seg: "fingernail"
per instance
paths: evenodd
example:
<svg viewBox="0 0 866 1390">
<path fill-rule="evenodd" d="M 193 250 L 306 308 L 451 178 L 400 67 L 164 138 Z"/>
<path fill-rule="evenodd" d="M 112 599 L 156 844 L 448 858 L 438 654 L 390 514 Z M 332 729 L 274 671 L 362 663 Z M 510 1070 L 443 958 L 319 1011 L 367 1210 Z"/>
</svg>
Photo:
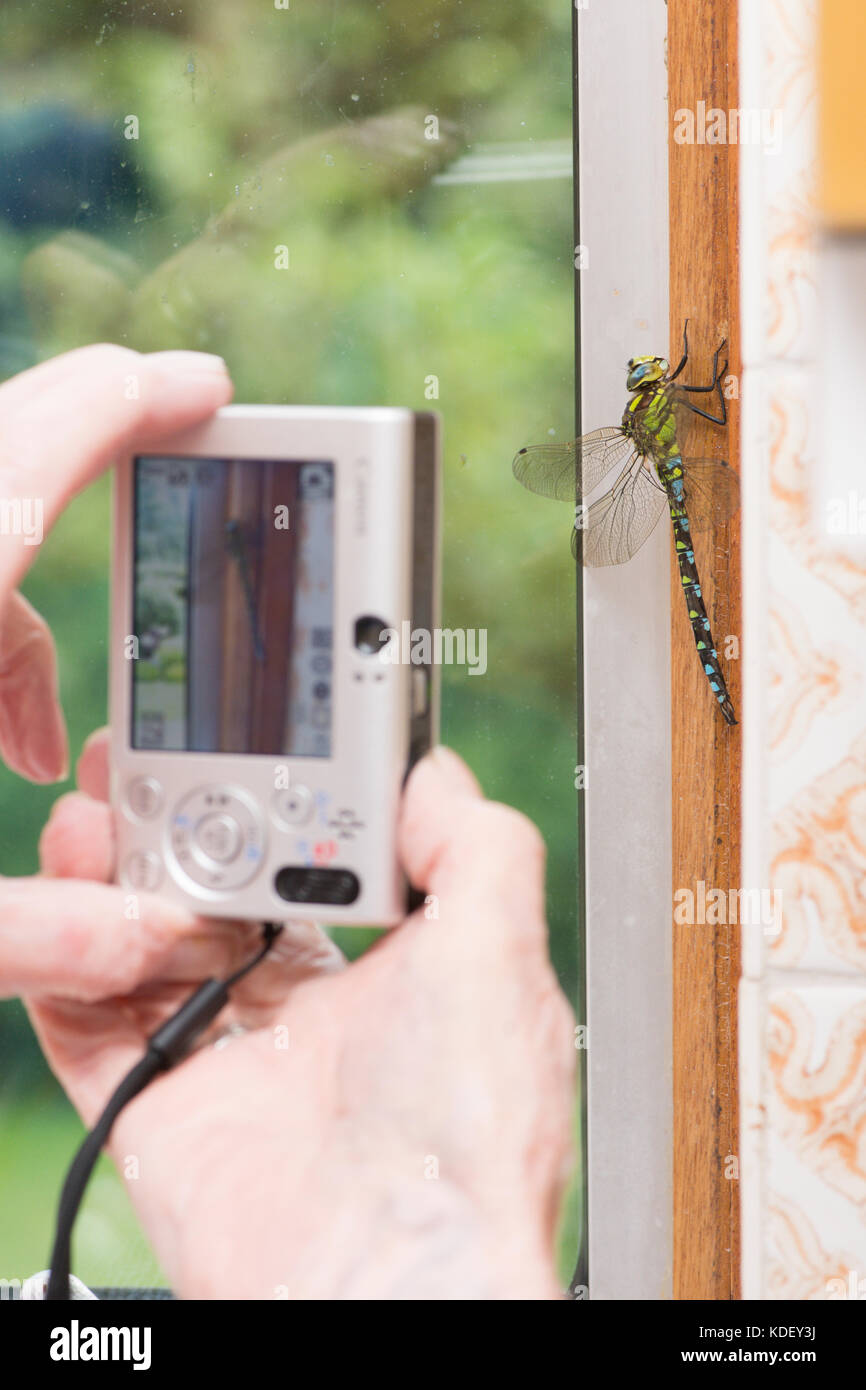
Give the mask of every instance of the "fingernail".
<svg viewBox="0 0 866 1390">
<path fill-rule="evenodd" d="M 227 374 L 228 370 L 226 362 L 221 356 L 202 352 L 182 350 L 166 350 L 148 354 L 149 360 L 159 367 L 165 367 L 172 371 L 191 372 L 213 372 Z"/>
<path fill-rule="evenodd" d="M 67 780 L 69 773 L 69 756 L 66 726 L 61 712 L 55 704 L 51 710 L 44 725 L 27 725 L 22 743 L 22 759 L 31 777 L 39 783 L 50 783 Z"/>
</svg>

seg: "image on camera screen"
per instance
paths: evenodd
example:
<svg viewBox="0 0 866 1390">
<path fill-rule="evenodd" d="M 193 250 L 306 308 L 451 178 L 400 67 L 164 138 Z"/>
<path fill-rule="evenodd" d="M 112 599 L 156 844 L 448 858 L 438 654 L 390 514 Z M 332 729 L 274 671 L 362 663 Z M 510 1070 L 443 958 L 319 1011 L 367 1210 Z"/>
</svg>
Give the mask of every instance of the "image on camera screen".
<svg viewBox="0 0 866 1390">
<path fill-rule="evenodd" d="M 132 747 L 143 749 L 329 757 L 331 752 L 334 573 L 334 464 L 327 461 L 236 460 L 142 456 L 134 464 L 134 639 L 131 645 Z"/>
</svg>

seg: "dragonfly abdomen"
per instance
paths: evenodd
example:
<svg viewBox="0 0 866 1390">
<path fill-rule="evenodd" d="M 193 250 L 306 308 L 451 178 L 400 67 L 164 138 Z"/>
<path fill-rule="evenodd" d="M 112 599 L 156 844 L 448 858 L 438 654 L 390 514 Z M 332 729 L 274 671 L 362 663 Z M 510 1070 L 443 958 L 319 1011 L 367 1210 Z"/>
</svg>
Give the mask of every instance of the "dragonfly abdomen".
<svg viewBox="0 0 866 1390">
<path fill-rule="evenodd" d="M 721 668 L 703 598 L 698 570 L 696 564 L 684 496 L 682 472 L 678 459 L 672 459 L 658 466 L 658 472 L 667 492 L 679 572 L 697 650 L 706 676 L 726 721 L 730 725 L 738 723 Z"/>
</svg>

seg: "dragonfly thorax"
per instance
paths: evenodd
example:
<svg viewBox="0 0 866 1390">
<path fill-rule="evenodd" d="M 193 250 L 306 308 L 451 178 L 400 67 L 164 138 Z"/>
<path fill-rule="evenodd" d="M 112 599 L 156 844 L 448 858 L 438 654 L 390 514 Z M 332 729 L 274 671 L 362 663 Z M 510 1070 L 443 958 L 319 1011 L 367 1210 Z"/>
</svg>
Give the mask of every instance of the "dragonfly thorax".
<svg viewBox="0 0 866 1390">
<path fill-rule="evenodd" d="M 663 463 L 680 452 L 677 437 L 676 422 L 670 388 L 665 382 L 648 383 L 633 393 L 622 417 L 622 429 L 633 441 L 636 451 L 644 457 L 652 458 L 655 463 Z"/>
</svg>

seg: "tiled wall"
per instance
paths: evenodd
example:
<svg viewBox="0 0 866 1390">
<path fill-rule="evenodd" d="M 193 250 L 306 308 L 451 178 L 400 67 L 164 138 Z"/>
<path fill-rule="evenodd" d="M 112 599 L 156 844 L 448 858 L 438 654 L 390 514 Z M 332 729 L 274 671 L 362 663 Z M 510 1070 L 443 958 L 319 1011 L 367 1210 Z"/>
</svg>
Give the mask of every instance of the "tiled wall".
<svg viewBox="0 0 866 1390">
<path fill-rule="evenodd" d="M 747 145 L 741 147 L 741 225 L 743 380 L 741 384 L 744 557 L 744 884 L 781 890 L 781 931 L 764 922 L 744 927 L 744 976 L 740 992 L 742 1138 L 740 1164 L 743 1222 L 743 1298 L 866 1297 L 866 565 L 828 537 L 813 499 L 822 477 L 819 281 L 821 256 L 815 208 L 817 0 L 740 0 L 741 106 L 783 112 L 778 153 Z"/>
</svg>

